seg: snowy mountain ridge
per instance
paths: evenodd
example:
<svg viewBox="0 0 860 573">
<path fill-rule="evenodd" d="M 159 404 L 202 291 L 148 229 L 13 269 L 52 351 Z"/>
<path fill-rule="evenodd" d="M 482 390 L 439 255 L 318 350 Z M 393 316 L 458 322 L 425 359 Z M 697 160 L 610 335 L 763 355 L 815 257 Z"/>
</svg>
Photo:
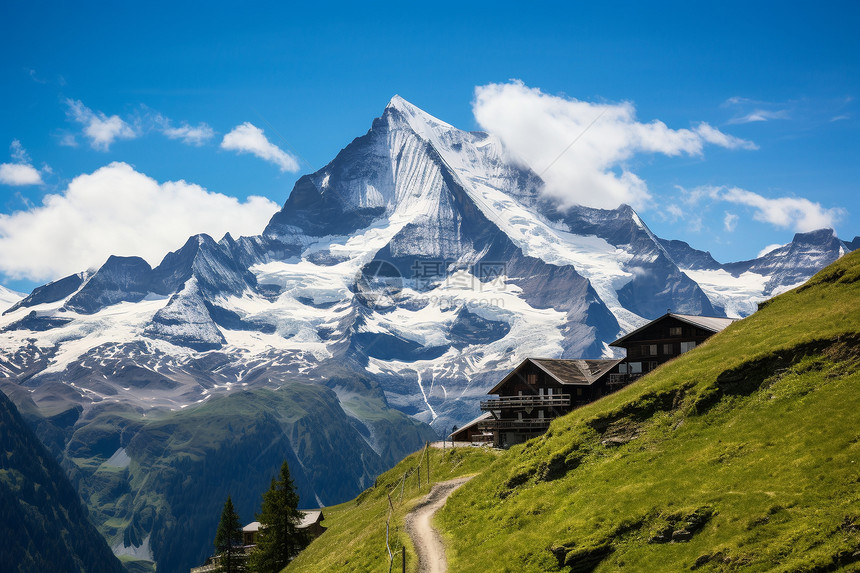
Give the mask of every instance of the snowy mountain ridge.
<svg viewBox="0 0 860 573">
<path fill-rule="evenodd" d="M 797 235 L 792 242 L 755 260 L 722 265 L 683 242 L 659 240 L 629 205 L 612 210 L 573 207 L 563 212 L 542 196 L 540 176 L 511 157 L 495 136 L 461 131 L 395 96 L 366 134 L 354 140 L 320 171 L 301 177 L 283 206 L 260 236 L 214 239 L 198 234 L 154 268 L 138 257 L 112 257 L 95 272 L 73 275 L 38 288 L 21 300 L 12 299 L 0 322 L 0 373 L 9 383 L 26 385 L 37 405 L 54 408 L 60 386 L 64 399 L 83 405 L 107 401 L 129 402 L 141 408 L 182 408 L 222 393 L 300 376 L 305 380 L 323 382 L 333 366 L 378 379 L 390 404 L 442 429 L 471 416 L 476 399 L 504 372 L 527 356 L 596 357 L 613 353 L 606 343 L 670 309 L 691 314 L 742 316 L 754 312 L 756 302 L 793 287 L 849 249 L 829 229 Z"/>
</svg>

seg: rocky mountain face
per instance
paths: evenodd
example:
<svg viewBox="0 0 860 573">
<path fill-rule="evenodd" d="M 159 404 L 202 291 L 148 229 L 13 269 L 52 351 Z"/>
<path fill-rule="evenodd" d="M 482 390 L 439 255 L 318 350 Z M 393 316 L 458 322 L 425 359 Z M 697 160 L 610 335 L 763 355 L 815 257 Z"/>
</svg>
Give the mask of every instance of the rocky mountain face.
<svg viewBox="0 0 860 573">
<path fill-rule="evenodd" d="M 101 268 L 43 285 L 10 307 L 0 320 L 0 382 L 29 413 L 43 440 L 61 458 L 92 506 L 106 507 L 102 529 L 114 543 L 166 563 L 169 541 L 146 537 L 158 522 L 145 517 L 167 507 L 164 520 L 181 528 L 174 507 L 144 475 L 158 449 L 136 448 L 134 444 L 149 443 L 154 426 L 159 436 L 173 435 L 176 419 L 206 423 L 202 413 L 236 394 L 300 388 L 299 382 L 324 387 L 302 425 L 270 411 L 261 427 L 282 429 L 281 453 L 302 466 L 339 467 L 347 487 L 307 479 L 302 503 L 340 501 L 428 434 L 427 422 L 440 433 L 474 416 L 476 401 L 505 372 L 527 356 L 595 358 L 613 352 L 606 343 L 666 311 L 694 314 L 742 316 L 755 311 L 756 302 L 796 285 L 849 249 L 828 230 L 797 235 L 793 242 L 756 260 L 723 265 L 685 243 L 657 238 L 629 205 L 610 210 L 574 207 L 562 212 L 541 195 L 542 180 L 487 134 L 460 131 L 395 96 L 367 133 L 353 141 L 325 167 L 299 179 L 284 206 L 259 236 L 220 239 L 197 235 L 154 268 L 138 257 L 111 257 Z M 224 449 L 192 432 L 186 442 L 170 442 L 172 472 L 202 463 Z M 130 459 L 112 497 L 95 494 L 105 462 L 117 456 Z M 345 456 L 342 442 L 314 432 L 327 416 L 339 421 L 360 455 Z M 120 501 L 129 488 L 161 500 L 139 507 Z M 107 526 L 111 512 L 120 512 L 122 527 Z M 249 417 L 263 415 L 253 399 Z M 302 450 L 309 434 L 315 446 Z M 184 462 L 186 451 L 201 451 Z"/>
<path fill-rule="evenodd" d="M 52 455 L 48 452 L 21 417 L 13 403 L 0 391 L 0 449 L 3 453 L 0 459 L 0 556 L 3 570 L 12 573 L 40 573 L 44 571 L 55 571 L 59 573 L 119 573 L 125 570 L 112 554 L 104 539 L 89 520 L 88 513 L 64 472 Z"/>
</svg>

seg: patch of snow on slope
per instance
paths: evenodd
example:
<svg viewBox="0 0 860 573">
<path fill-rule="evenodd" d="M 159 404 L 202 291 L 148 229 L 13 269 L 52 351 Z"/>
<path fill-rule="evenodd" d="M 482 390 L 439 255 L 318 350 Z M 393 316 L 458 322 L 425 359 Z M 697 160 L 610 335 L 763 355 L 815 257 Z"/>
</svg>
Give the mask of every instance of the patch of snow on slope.
<svg viewBox="0 0 860 573">
<path fill-rule="evenodd" d="M 0 286 L 0 314 L 24 298 L 26 295 L 9 289 L 1 285 Z"/>
<path fill-rule="evenodd" d="M 0 335 L 0 348 L 11 348 L 27 346 L 28 340 L 34 339 L 36 346 L 47 349 L 57 346 L 57 352 L 44 372 L 61 372 L 71 363 L 90 350 L 104 344 L 129 342 L 141 338 L 143 330 L 151 323 L 153 315 L 166 305 L 167 297 L 152 295 L 139 302 L 122 302 L 105 308 L 93 314 L 79 314 L 73 311 L 57 312 L 65 301 L 19 309 L 3 318 L 0 324 L 4 325 L 19 319 L 34 310 L 41 314 L 73 319 L 70 323 L 40 333 L 27 330 L 10 331 Z M 170 345 L 170 353 L 175 355 L 191 352 Z"/>
<path fill-rule="evenodd" d="M 714 305 L 723 307 L 728 317 L 733 318 L 739 318 L 750 315 L 757 310 L 757 303 L 765 299 L 764 292 L 769 277 L 748 271 L 736 277 L 723 269 L 709 270 L 700 270 L 682 269 L 685 274 L 697 283 Z"/>
</svg>

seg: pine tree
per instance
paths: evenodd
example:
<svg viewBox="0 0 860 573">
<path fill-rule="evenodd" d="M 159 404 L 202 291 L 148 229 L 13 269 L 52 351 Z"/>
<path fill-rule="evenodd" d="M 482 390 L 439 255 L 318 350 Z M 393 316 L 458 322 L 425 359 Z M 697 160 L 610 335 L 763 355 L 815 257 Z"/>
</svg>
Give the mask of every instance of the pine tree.
<svg viewBox="0 0 860 573">
<path fill-rule="evenodd" d="M 220 571 L 227 573 L 238 573 L 245 570 L 244 565 L 245 559 L 242 548 L 242 530 L 239 517 L 235 510 L 230 495 L 224 505 L 214 541 L 216 554 L 220 556 Z"/>
<path fill-rule="evenodd" d="M 250 568 L 257 573 L 274 573 L 284 568 L 306 544 L 306 535 L 296 527 L 301 522 L 302 515 L 298 508 L 299 499 L 289 472 L 288 463 L 283 461 L 278 479 L 272 479 L 270 489 L 264 493 L 261 510 L 256 519 L 261 523 L 257 538 L 257 546 L 250 556 Z"/>
</svg>

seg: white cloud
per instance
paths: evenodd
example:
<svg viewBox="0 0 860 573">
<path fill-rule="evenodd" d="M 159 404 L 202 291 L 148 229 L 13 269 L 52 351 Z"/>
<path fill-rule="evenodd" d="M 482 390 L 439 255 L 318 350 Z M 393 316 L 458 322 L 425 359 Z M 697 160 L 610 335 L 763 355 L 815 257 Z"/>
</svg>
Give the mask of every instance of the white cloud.
<svg viewBox="0 0 860 573">
<path fill-rule="evenodd" d="M 12 158 L 18 163 L 23 163 L 30 164 L 32 161 L 29 155 L 23 147 L 19 140 L 15 139 L 17 140 L 13 140 L 10 146 Z"/>
<path fill-rule="evenodd" d="M 730 149 L 743 149 L 754 150 L 759 149 L 757 145 L 750 141 L 726 134 L 706 123 L 700 123 L 696 129 L 696 133 L 702 137 L 702 139 L 709 143 Z"/>
<path fill-rule="evenodd" d="M 729 124 L 740 124 L 791 119 L 791 109 L 795 108 L 799 102 L 795 101 L 783 102 L 770 102 L 741 97 L 735 97 L 727 99 L 721 106 L 736 109 L 735 116 L 728 121 Z"/>
<path fill-rule="evenodd" d="M 41 173 L 31 165 L 31 159 L 29 155 L 18 140 L 13 140 L 10 146 L 12 159 L 16 162 L 0 164 L 0 184 L 16 186 L 37 185 L 43 184 Z M 46 172 L 50 172 L 50 168 L 45 167 Z"/>
<path fill-rule="evenodd" d="M 695 205 L 706 199 L 747 206 L 753 209 L 753 218 L 758 221 L 767 223 L 783 228 L 790 228 L 797 232 L 806 232 L 823 228 L 835 228 L 836 224 L 845 216 L 846 212 L 842 207 L 826 208 L 819 203 L 800 197 L 786 197 L 768 198 L 756 193 L 736 187 L 712 186 L 702 186 L 689 191 L 681 188 L 682 199 L 686 204 Z"/>
<path fill-rule="evenodd" d="M 40 206 L 6 215 L 0 213 L 0 271 L 11 277 L 38 280 L 53 279 L 102 264 L 109 255 L 141 256 L 155 266 L 168 251 L 178 249 L 192 234 L 207 233 L 218 239 L 226 232 L 236 235 L 259 234 L 278 206 L 264 197 L 250 197 L 244 202 L 222 194 L 210 192 L 199 186 L 182 181 L 160 183 L 123 163 L 112 163 L 94 172 L 76 177 L 62 194 L 47 195 Z"/>
<path fill-rule="evenodd" d="M 295 172 L 299 170 L 299 164 L 295 157 L 289 154 L 270 142 L 265 136 L 263 130 L 246 121 L 225 135 L 221 143 L 223 149 L 236 151 L 240 153 L 250 153 L 262 159 L 273 163 L 279 167 L 282 172 L 287 171 Z"/>
<path fill-rule="evenodd" d="M 738 124 L 760 122 L 782 119 L 789 119 L 789 114 L 787 110 L 775 110 L 755 109 L 741 116 L 733 118 L 728 122 L 731 124 Z"/>
<path fill-rule="evenodd" d="M 179 139 L 184 143 L 190 145 L 201 146 L 214 137 L 214 131 L 207 123 L 201 123 L 196 126 L 192 126 L 184 122 L 180 127 L 175 127 L 165 126 L 162 131 L 169 139 Z"/>
<path fill-rule="evenodd" d="M 756 258 L 759 258 L 783 246 L 782 244 L 772 244 L 765 247 L 757 254 Z"/>
<path fill-rule="evenodd" d="M 666 209 L 672 220 L 676 221 L 683 218 L 684 214 L 683 210 L 679 206 L 675 204 L 670 204 Z"/>
<path fill-rule="evenodd" d="M 137 131 L 117 115 L 108 116 L 101 112 L 94 112 L 78 100 L 66 99 L 69 117 L 84 126 L 83 131 L 85 136 L 90 139 L 90 144 L 93 149 L 104 151 L 108 151 L 112 143 L 118 139 L 132 139 L 138 136 Z"/>
<path fill-rule="evenodd" d="M 738 215 L 726 211 L 724 219 L 724 227 L 727 232 L 732 232 L 735 230 L 738 220 Z"/>
<path fill-rule="evenodd" d="M 38 185 L 42 184 L 43 182 L 40 172 L 31 165 L 4 163 L 0 165 L 0 183 L 15 186 Z"/>
<path fill-rule="evenodd" d="M 729 188 L 720 193 L 720 200 L 748 206 L 754 208 L 754 218 L 759 221 L 768 223 L 785 228 L 792 228 L 800 233 L 827 227 L 833 227 L 846 214 L 842 208 L 825 208 L 819 203 L 803 198 L 787 197 L 767 198 L 759 194 L 738 188 Z"/>
<path fill-rule="evenodd" d="M 62 133 L 58 135 L 59 139 L 58 143 L 62 146 L 76 148 L 78 145 L 75 135 L 70 133 Z"/>
<path fill-rule="evenodd" d="M 688 155 L 700 156 L 706 143 L 732 148 L 755 148 L 753 143 L 727 135 L 705 123 L 700 124 L 694 129 L 671 129 L 658 119 L 645 124 L 637 121 L 634 106 L 628 102 L 613 104 L 592 103 L 546 94 L 517 80 L 506 84 L 490 84 L 476 88 L 473 110 L 477 122 L 487 131 L 499 137 L 509 151 L 542 176 L 547 194 L 559 199 L 563 206 L 578 204 L 604 208 L 613 208 L 624 202 L 640 209 L 646 208 L 650 196 L 646 183 L 624 165 L 627 160 L 640 153 L 661 153 L 669 156 Z"/>
</svg>

